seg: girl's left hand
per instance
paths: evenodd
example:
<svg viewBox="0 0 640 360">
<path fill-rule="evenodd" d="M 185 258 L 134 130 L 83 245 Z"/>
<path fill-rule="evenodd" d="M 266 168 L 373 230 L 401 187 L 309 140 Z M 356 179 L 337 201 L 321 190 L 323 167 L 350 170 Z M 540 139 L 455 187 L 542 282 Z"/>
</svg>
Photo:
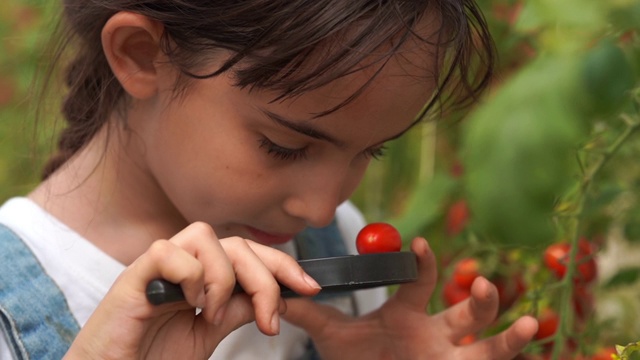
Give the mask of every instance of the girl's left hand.
<svg viewBox="0 0 640 360">
<path fill-rule="evenodd" d="M 497 335 L 466 345 L 456 345 L 464 336 L 477 333 L 491 324 L 497 316 L 499 301 L 496 287 L 484 278 L 475 279 L 471 289 L 471 297 L 433 316 L 426 313 L 426 308 L 437 281 L 436 259 L 424 239 L 418 238 L 411 243 L 411 249 L 417 255 L 419 277 L 417 282 L 401 285 L 396 293 L 379 309 L 365 316 L 354 318 L 346 315 L 331 307 L 315 303 L 308 299 L 287 299 L 287 312 L 282 316 L 289 322 L 305 329 L 311 337 L 323 359 L 448 359 L 512 359 L 525 347 L 537 331 L 537 320 L 527 316 L 520 318 L 507 329 Z"/>
</svg>

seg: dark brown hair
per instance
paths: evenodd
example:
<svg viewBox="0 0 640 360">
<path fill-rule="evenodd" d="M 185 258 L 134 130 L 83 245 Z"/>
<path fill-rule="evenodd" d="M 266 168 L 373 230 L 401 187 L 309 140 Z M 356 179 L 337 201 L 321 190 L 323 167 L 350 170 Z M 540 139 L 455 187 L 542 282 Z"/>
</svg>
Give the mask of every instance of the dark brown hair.
<svg viewBox="0 0 640 360">
<path fill-rule="evenodd" d="M 162 43 L 163 50 L 188 80 L 211 77 L 232 70 L 237 86 L 273 90 L 280 94 L 279 99 L 293 97 L 317 88 L 361 68 L 365 59 L 371 64 L 383 65 L 409 39 L 435 44 L 445 54 L 447 59 L 441 69 L 434 69 L 434 77 L 439 85 L 420 117 L 437 105 L 463 106 L 473 102 L 488 83 L 495 59 L 492 41 L 482 14 L 473 0 L 64 0 L 62 23 L 55 37 L 59 39 L 54 64 L 59 62 L 65 49 L 75 51 L 65 71 L 65 82 L 68 88 L 62 111 L 68 124 L 60 135 L 58 150 L 45 167 L 43 178 L 47 177 L 87 143 L 105 123 L 111 113 L 126 103 L 125 93 L 111 71 L 103 52 L 100 39 L 102 28 L 108 19 L 119 11 L 130 11 L 144 15 L 163 24 L 164 28 Z M 422 38 L 414 31 L 417 23 L 429 11 L 436 15 L 440 25 L 433 36 Z M 214 73 L 197 72 L 221 49 L 230 51 L 233 55 Z M 442 54 L 431 54 L 424 64 L 430 63 Z M 370 61 L 373 51 L 388 48 L 383 54 L 378 51 L 375 59 Z M 341 106 L 358 96 L 359 90 L 345 101 Z"/>
</svg>

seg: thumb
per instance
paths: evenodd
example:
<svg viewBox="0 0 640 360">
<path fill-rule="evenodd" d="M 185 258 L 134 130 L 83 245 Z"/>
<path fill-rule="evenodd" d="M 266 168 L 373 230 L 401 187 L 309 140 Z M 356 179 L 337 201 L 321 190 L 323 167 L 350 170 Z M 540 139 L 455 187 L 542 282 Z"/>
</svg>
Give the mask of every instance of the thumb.
<svg viewBox="0 0 640 360">
<path fill-rule="evenodd" d="M 320 304 L 306 298 L 293 298 L 291 299 L 286 299 L 286 310 L 281 317 L 290 323 L 303 329 L 313 338 L 321 335 L 323 331 L 329 324 L 334 325 L 339 322 L 346 322 L 350 317 L 331 306 Z"/>
<path fill-rule="evenodd" d="M 416 254 L 418 262 L 418 277 L 417 281 L 400 285 L 397 291 L 391 301 L 398 301 L 413 308 L 415 311 L 424 312 L 429 302 L 437 283 L 437 268 L 435 256 L 424 238 L 415 238 L 411 244 L 412 251 Z"/>
</svg>

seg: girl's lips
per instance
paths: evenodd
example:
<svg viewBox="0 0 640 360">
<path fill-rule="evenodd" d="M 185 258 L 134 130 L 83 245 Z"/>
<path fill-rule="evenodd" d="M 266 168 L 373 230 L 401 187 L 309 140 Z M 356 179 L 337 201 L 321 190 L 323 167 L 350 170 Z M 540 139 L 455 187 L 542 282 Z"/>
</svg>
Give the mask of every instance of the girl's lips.
<svg viewBox="0 0 640 360">
<path fill-rule="evenodd" d="M 287 242 L 291 240 L 296 234 L 274 234 L 265 232 L 252 227 L 247 227 L 247 228 L 253 237 L 255 241 L 264 245 L 271 245 L 282 244 Z"/>
</svg>

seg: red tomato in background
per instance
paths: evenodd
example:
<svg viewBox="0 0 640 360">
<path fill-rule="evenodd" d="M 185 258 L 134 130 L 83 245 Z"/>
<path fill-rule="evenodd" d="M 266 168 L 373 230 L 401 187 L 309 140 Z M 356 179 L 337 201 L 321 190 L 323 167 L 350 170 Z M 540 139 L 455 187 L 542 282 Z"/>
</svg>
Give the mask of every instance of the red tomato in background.
<svg viewBox="0 0 640 360">
<path fill-rule="evenodd" d="M 458 178 L 462 176 L 464 173 L 464 167 L 460 161 L 456 161 L 451 165 L 450 169 L 450 173 L 454 178 Z"/>
<path fill-rule="evenodd" d="M 570 248 L 569 244 L 565 243 L 556 243 L 548 246 L 544 253 L 544 262 L 547 267 L 553 272 L 556 277 L 562 278 L 566 272 L 566 266 L 565 264 L 567 260 Z"/>
<path fill-rule="evenodd" d="M 356 240 L 356 247 L 359 254 L 366 254 L 392 252 L 400 251 L 402 246 L 401 234 L 392 225 L 385 223 L 372 223 L 365 226 L 358 234 Z"/>
<path fill-rule="evenodd" d="M 601 349 L 600 349 L 597 353 L 593 355 L 592 360 L 612 360 L 612 355 L 617 355 L 617 351 L 616 351 L 615 347 L 606 347 Z"/>
<path fill-rule="evenodd" d="M 594 306 L 595 300 L 592 291 L 586 286 L 582 284 L 577 284 L 574 289 L 572 300 L 573 307 L 577 318 L 581 320 L 587 319 L 591 314 L 594 310 Z"/>
<path fill-rule="evenodd" d="M 457 285 L 456 281 L 447 281 L 444 285 L 443 290 L 443 294 L 442 292 L 444 302 L 447 306 L 451 306 L 456 304 L 470 297 L 470 290 L 461 287 Z"/>
<path fill-rule="evenodd" d="M 462 346 L 471 344 L 477 341 L 477 336 L 474 334 L 469 334 L 458 340 L 457 345 Z"/>
<path fill-rule="evenodd" d="M 462 288 L 469 289 L 476 277 L 480 276 L 479 271 L 480 265 L 478 260 L 473 258 L 464 258 L 458 262 L 455 266 L 453 274 L 453 279 L 458 286 Z"/>
<path fill-rule="evenodd" d="M 578 246 L 578 250 L 576 258 L 577 264 L 577 273 L 574 279 L 575 283 L 588 283 L 593 281 L 597 275 L 597 266 L 593 257 L 594 253 L 592 246 L 585 238 L 580 238 Z M 559 279 L 563 278 L 566 272 L 566 265 L 568 261 L 570 249 L 570 245 L 566 243 L 556 243 L 548 246 L 544 253 L 544 263 L 555 275 Z"/>
<path fill-rule="evenodd" d="M 462 232 L 466 226 L 469 220 L 469 210 L 467 204 L 465 200 L 459 200 L 451 205 L 447 213 L 446 218 L 446 232 L 448 236 L 455 236 Z"/>
<path fill-rule="evenodd" d="M 538 330 L 534 337 L 534 338 L 539 340 L 553 336 L 556 332 L 558 328 L 559 322 L 559 317 L 555 311 L 549 308 L 542 309 L 543 310 L 538 318 L 539 326 Z"/>
<path fill-rule="evenodd" d="M 499 309 L 502 311 L 506 310 L 512 306 L 526 290 L 526 284 L 521 274 L 516 274 L 509 277 L 501 276 L 490 280 L 493 282 L 497 289 L 499 297 Z"/>
</svg>

